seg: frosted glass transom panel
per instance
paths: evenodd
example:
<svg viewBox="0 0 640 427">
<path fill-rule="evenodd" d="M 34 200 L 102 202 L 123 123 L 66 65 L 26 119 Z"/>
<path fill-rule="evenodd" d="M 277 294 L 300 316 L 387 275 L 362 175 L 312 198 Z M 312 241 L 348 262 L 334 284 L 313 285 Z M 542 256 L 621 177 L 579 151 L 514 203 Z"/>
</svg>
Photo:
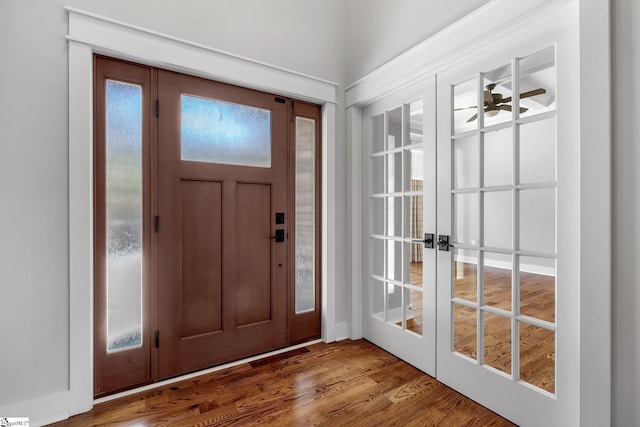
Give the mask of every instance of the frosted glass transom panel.
<svg viewBox="0 0 640 427">
<path fill-rule="evenodd" d="M 297 313 L 315 309 L 315 181 L 315 160 L 316 137 L 315 133 L 316 125 L 315 120 L 297 116 L 296 121 L 296 199 L 295 248 L 296 276 L 295 280 L 296 292 L 295 304 Z"/>
<path fill-rule="evenodd" d="M 271 164 L 271 111 L 264 109 L 181 94 L 181 160 L 270 168 Z"/>
<path fill-rule="evenodd" d="M 106 230 L 107 252 L 107 352 L 131 348 L 140 347 L 142 342 L 142 200 L 142 86 L 107 80 L 106 85 Z"/>
</svg>

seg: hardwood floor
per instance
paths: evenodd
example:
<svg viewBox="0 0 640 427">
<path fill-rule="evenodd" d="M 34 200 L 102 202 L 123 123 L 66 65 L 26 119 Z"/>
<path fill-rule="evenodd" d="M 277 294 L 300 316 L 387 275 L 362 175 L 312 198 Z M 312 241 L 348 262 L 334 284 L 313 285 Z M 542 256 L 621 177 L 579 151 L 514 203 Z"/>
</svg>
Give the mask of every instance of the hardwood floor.
<svg viewBox="0 0 640 427">
<path fill-rule="evenodd" d="M 513 424 L 365 340 L 351 341 L 346 340 L 337 343 L 312 345 L 271 357 L 98 405 L 91 411 L 53 425 L 58 426 L 212 426 L 269 424 L 280 426 L 308 426 L 315 425 L 338 426 L 512 426 Z"/>
</svg>

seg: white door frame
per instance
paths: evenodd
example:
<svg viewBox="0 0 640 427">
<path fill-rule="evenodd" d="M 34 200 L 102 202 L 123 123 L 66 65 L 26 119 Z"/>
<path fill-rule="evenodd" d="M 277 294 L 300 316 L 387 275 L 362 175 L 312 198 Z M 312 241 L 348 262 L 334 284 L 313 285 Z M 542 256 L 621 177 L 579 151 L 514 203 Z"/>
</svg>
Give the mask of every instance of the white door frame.
<svg viewBox="0 0 640 427">
<path fill-rule="evenodd" d="M 579 218 L 580 253 L 576 255 L 580 273 L 580 317 L 571 320 L 579 332 L 579 358 L 573 384 L 579 388 L 579 395 L 575 396 L 567 425 L 609 425 L 611 421 L 611 169 L 610 66 L 610 6 L 608 0 L 533 0 L 526 2 L 515 2 L 508 0 L 494 0 L 349 86 L 346 93 L 348 141 L 352 175 L 348 191 L 353 202 L 348 216 L 351 239 L 352 287 L 350 295 L 353 305 L 350 315 L 351 338 L 360 338 L 362 333 L 362 293 L 363 279 L 359 266 L 363 263 L 362 240 L 365 233 L 361 228 L 362 208 L 362 108 L 367 105 L 409 85 L 425 76 L 437 74 L 463 61 L 465 56 L 480 53 L 502 38 L 522 35 L 565 14 L 570 14 L 575 22 L 572 37 L 576 37 L 579 47 L 579 75 L 575 82 L 581 94 L 588 94 L 591 88 L 599 87 L 602 103 L 589 103 L 589 96 L 581 96 L 575 118 L 580 127 L 579 161 L 580 173 Z M 493 23 L 489 30 L 483 23 L 488 20 Z"/>
<path fill-rule="evenodd" d="M 69 341 L 70 373 L 68 416 L 88 411 L 93 407 L 93 153 L 93 54 L 97 53 L 215 80 L 292 97 L 322 105 L 322 337 L 326 343 L 336 339 L 336 264 L 335 256 L 338 243 L 336 232 L 336 144 L 337 96 L 335 83 L 235 55 L 209 47 L 73 8 L 66 7 L 69 17 L 69 155 L 70 331 Z"/>
</svg>

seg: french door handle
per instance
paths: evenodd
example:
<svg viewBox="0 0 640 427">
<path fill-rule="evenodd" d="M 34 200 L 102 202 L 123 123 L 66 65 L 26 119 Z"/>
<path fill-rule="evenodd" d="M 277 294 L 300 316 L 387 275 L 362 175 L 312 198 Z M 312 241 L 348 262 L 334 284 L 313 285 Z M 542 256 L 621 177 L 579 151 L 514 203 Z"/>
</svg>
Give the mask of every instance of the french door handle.
<svg viewBox="0 0 640 427">
<path fill-rule="evenodd" d="M 454 247 L 454 245 L 449 243 L 450 237 L 451 236 L 445 235 L 439 235 L 437 245 L 438 243 L 438 250 L 443 251 L 450 251 L 450 248 Z"/>
<path fill-rule="evenodd" d="M 416 243 L 420 243 L 424 244 L 424 248 L 434 249 L 434 234 L 432 233 L 424 233 L 424 239 L 420 240 L 421 239 L 412 239 L 412 241 Z"/>
</svg>

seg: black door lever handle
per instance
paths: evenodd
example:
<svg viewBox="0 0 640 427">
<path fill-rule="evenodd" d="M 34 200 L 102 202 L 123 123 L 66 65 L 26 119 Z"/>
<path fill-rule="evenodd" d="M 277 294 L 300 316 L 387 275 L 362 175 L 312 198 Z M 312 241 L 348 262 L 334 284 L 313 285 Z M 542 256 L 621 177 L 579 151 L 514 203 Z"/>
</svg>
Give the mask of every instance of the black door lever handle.
<svg viewBox="0 0 640 427">
<path fill-rule="evenodd" d="M 276 243 L 284 242 L 285 240 L 285 230 L 283 229 L 276 229 L 276 235 L 271 237 L 271 239 L 275 239 Z"/>
<path fill-rule="evenodd" d="M 450 236 L 446 235 L 439 235 L 437 244 L 438 246 L 438 250 L 443 251 L 450 251 L 450 248 L 454 247 L 454 245 L 449 243 Z"/>
</svg>

